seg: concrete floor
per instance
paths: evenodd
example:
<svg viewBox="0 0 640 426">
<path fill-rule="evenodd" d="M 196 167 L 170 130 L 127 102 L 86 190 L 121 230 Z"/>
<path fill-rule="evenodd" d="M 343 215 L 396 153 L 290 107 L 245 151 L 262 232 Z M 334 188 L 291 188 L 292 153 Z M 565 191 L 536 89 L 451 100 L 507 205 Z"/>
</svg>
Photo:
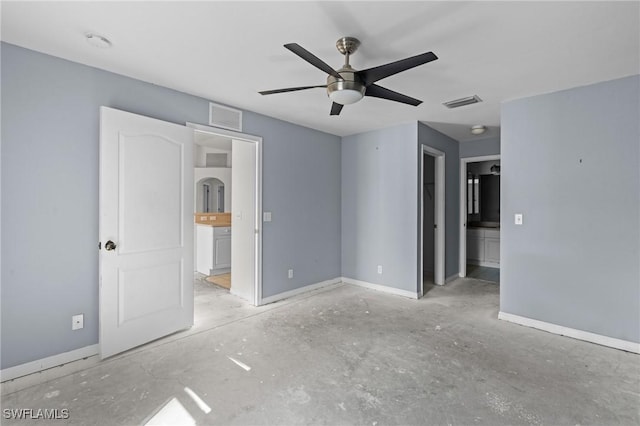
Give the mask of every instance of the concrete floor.
<svg viewBox="0 0 640 426">
<path fill-rule="evenodd" d="M 1 408 L 69 409 L 69 419 L 52 421 L 55 425 L 140 425 L 151 419 L 176 424 L 273 424 L 339 424 L 378 425 L 395 424 L 518 425 L 559 424 L 636 425 L 640 423 L 640 363 L 637 355 L 567 338 L 497 320 L 499 285 L 472 279 L 459 279 L 443 287 L 431 287 L 422 300 L 408 299 L 348 285 L 339 285 L 261 308 L 250 308 L 221 289 L 199 289 L 198 307 L 221 305 L 227 313 L 201 314 L 197 331 L 179 334 L 102 363 L 84 371 L 4 396 Z M 41 421 L 14 421 L 3 419 L 1 424 L 47 424 Z"/>
<path fill-rule="evenodd" d="M 467 278 L 472 278 L 485 281 L 489 281 L 497 283 L 501 282 L 500 281 L 500 268 L 488 267 L 478 266 L 480 265 L 467 264 L 466 268 L 466 272 Z"/>
</svg>

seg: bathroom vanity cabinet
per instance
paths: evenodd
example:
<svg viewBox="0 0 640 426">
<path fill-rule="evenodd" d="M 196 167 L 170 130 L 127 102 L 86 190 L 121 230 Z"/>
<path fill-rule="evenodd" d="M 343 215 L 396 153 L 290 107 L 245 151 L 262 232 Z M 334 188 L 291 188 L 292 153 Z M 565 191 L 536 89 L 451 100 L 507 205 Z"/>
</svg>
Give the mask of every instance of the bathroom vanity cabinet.
<svg viewBox="0 0 640 426">
<path fill-rule="evenodd" d="M 206 275 L 217 275 L 230 272 L 231 264 L 231 226 L 215 226 L 207 224 L 196 224 L 196 271 Z"/>
<path fill-rule="evenodd" d="M 500 267 L 500 230 L 492 228 L 469 228 L 467 231 L 467 262 L 471 264 L 476 264 L 481 266 L 496 267 Z"/>
</svg>

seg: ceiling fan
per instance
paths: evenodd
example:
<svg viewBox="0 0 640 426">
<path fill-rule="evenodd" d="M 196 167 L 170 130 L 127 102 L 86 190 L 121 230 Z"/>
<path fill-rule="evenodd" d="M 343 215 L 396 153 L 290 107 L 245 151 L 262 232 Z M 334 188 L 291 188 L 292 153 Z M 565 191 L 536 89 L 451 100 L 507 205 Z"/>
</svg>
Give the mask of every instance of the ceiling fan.
<svg viewBox="0 0 640 426">
<path fill-rule="evenodd" d="M 357 102 L 365 96 L 375 97 L 403 103 L 415 106 L 419 105 L 422 101 L 379 86 L 375 82 L 387 77 L 438 59 L 432 51 L 379 66 L 359 71 L 351 67 L 349 63 L 349 58 L 357 49 L 360 44 L 359 40 L 353 37 L 342 37 L 336 43 L 337 50 L 345 56 L 345 63 L 340 69 L 336 70 L 296 43 L 285 44 L 284 47 L 319 69 L 328 74 L 326 85 L 306 86 L 271 90 L 258 92 L 262 95 L 266 95 L 317 88 L 326 88 L 329 98 L 333 101 L 330 115 L 339 115 L 343 106 Z"/>
</svg>

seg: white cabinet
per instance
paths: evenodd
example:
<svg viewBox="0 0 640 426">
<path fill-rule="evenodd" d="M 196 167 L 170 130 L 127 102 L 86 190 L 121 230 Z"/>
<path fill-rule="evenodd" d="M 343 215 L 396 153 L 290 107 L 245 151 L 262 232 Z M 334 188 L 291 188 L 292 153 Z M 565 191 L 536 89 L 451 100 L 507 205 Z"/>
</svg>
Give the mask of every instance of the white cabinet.
<svg viewBox="0 0 640 426">
<path fill-rule="evenodd" d="M 500 261 L 500 231 L 496 229 L 476 228 L 469 228 L 467 231 L 467 262 L 471 264 L 475 264 L 483 266 L 495 267 L 499 267 Z"/>
<path fill-rule="evenodd" d="M 214 227 L 210 225 L 202 225 L 196 224 L 196 268 L 197 272 L 207 275 L 216 275 L 230 272 L 231 264 L 231 227 Z"/>
<path fill-rule="evenodd" d="M 229 272 L 231 267 L 231 227 L 214 227 L 213 242 L 213 262 L 211 270 L 211 275 L 215 275 Z"/>
<path fill-rule="evenodd" d="M 479 261 L 483 260 L 485 256 L 484 251 L 485 251 L 484 242 L 484 236 L 481 230 L 475 229 L 469 229 L 467 232 L 467 261 Z"/>
<path fill-rule="evenodd" d="M 499 265 L 500 261 L 500 240 L 491 238 L 485 238 L 485 259 L 484 257 L 485 262 L 492 263 Z"/>
<path fill-rule="evenodd" d="M 213 236 L 214 228 L 209 225 L 204 225 L 196 224 L 196 271 L 206 275 L 210 275 L 210 271 L 213 266 Z"/>
</svg>

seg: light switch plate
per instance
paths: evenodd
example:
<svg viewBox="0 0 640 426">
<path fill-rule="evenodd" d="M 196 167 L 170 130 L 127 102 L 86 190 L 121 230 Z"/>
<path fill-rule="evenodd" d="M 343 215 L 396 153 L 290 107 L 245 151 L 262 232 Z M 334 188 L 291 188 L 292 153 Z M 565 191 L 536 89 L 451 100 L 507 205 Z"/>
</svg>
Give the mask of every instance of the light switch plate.
<svg viewBox="0 0 640 426">
<path fill-rule="evenodd" d="M 263 212 L 263 221 L 266 222 L 271 222 L 272 220 L 272 212 L 271 212 L 265 211 L 267 212 Z"/>
<path fill-rule="evenodd" d="M 523 214 L 515 214 L 515 224 L 518 225 L 522 225 L 523 223 Z"/>
</svg>

